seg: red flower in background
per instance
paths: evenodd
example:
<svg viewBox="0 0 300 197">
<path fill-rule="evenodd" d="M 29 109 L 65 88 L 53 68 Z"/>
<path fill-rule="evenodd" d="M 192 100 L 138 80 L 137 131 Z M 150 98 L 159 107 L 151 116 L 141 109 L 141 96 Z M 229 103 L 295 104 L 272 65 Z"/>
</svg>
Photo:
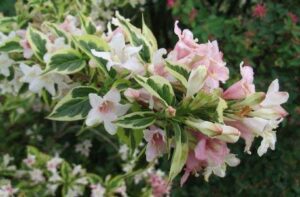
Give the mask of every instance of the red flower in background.
<svg viewBox="0 0 300 197">
<path fill-rule="evenodd" d="M 175 5 L 175 0 L 167 0 L 167 5 L 170 9 L 171 8 Z"/>
<path fill-rule="evenodd" d="M 263 4 L 256 4 L 252 12 L 252 14 L 254 17 L 261 18 L 265 17 L 266 13 L 267 13 L 267 9 L 265 5 Z"/>
<path fill-rule="evenodd" d="M 189 15 L 189 19 L 191 22 L 194 21 L 194 20 L 196 17 L 198 13 L 197 9 L 193 8 L 190 13 Z"/>
<path fill-rule="evenodd" d="M 299 19 L 298 20 L 298 16 L 291 12 L 290 11 L 287 15 L 290 17 L 291 21 L 295 24 L 297 23 Z"/>
</svg>

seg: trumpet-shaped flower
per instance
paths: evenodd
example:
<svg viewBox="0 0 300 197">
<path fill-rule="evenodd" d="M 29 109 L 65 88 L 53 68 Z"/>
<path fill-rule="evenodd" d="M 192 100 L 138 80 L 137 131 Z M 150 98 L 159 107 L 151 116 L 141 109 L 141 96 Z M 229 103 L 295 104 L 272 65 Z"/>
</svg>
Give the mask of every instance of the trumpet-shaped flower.
<svg viewBox="0 0 300 197">
<path fill-rule="evenodd" d="M 222 124 L 209 122 L 210 121 L 204 121 L 200 119 L 192 119 L 190 118 L 185 121 L 186 124 L 191 127 L 198 130 L 199 131 L 207 136 L 225 141 L 226 142 L 233 143 L 237 141 L 239 139 L 240 133 L 236 128 Z"/>
<path fill-rule="evenodd" d="M 250 113 L 251 116 L 265 118 L 265 119 L 276 120 L 282 118 L 284 118 L 288 114 L 280 105 L 286 103 L 289 97 L 289 95 L 287 92 L 283 92 L 279 91 L 279 86 L 278 79 L 275 79 L 270 85 L 264 100 L 260 103 L 259 107 L 257 107 L 254 111 Z"/>
<path fill-rule="evenodd" d="M 157 157 L 162 155 L 162 154 L 166 152 L 166 140 L 165 131 L 161 129 L 154 126 L 152 126 L 148 129 L 144 130 L 144 138 L 147 142 L 146 153 L 146 160 L 149 162 L 153 160 Z"/>
<path fill-rule="evenodd" d="M 12 59 L 10 59 L 7 53 L 0 53 L 0 74 L 5 75 L 3 76 L 8 77 L 10 75 L 10 71 L 9 69 L 14 62 Z"/>
<path fill-rule="evenodd" d="M 169 53 L 168 58 L 170 60 L 181 64 L 186 65 L 188 70 L 194 69 L 200 66 L 206 67 L 208 75 L 205 84 L 205 89 L 209 91 L 215 88 L 219 87 L 219 83 L 222 82 L 224 83 L 229 77 L 229 70 L 225 65 L 227 64 L 223 60 L 223 54 L 219 50 L 217 41 L 210 42 L 203 44 L 197 44 L 198 40 L 194 38 L 192 32 L 186 29 L 182 31 L 178 26 L 178 21 L 176 21 L 174 30 L 176 35 L 179 37 L 179 40 L 175 46 L 174 50 Z"/>
<path fill-rule="evenodd" d="M 210 138 L 198 132 L 193 132 L 193 134 L 198 141 L 196 145 L 194 150 L 189 152 L 188 158 L 186 162 L 185 173 L 181 179 L 181 185 L 183 185 L 186 181 L 191 173 L 197 173 L 199 170 L 204 169 L 204 175 L 206 180 L 208 180 L 209 176 L 213 173 L 218 176 L 223 177 L 225 176 L 226 164 L 230 166 L 235 166 L 239 164 L 239 159 L 236 158 L 235 155 L 230 153 L 230 151 L 225 142 L 217 139 Z"/>
<path fill-rule="evenodd" d="M 253 74 L 254 76 L 253 70 L 251 67 L 247 66 L 242 67 L 242 62 L 240 66 L 240 70 L 242 77 L 242 79 L 231 86 L 223 93 L 223 98 L 228 99 L 243 99 L 249 95 L 255 92 L 255 86 L 253 83 Z"/>
<path fill-rule="evenodd" d="M 63 88 L 67 86 L 66 82 L 69 78 L 65 76 L 56 73 L 52 73 L 42 74 L 43 72 L 39 65 L 35 65 L 31 67 L 21 62 L 20 66 L 21 72 L 22 70 L 23 75 L 20 80 L 25 83 L 29 83 L 29 90 L 35 93 L 41 93 L 41 91 L 44 87 L 52 96 L 56 95 L 55 85 L 57 85 L 60 90 L 62 86 Z"/>
<path fill-rule="evenodd" d="M 141 74 L 145 73 L 145 69 L 144 67 L 139 61 L 137 56 L 139 52 L 142 48 L 142 46 L 138 47 L 134 47 L 129 45 L 126 45 L 124 36 L 122 33 L 118 33 L 112 37 L 112 39 L 109 44 L 110 48 L 110 52 L 97 52 L 96 50 L 92 49 L 92 53 L 93 55 L 101 58 L 107 60 L 107 62 L 106 66 L 109 71 L 112 67 L 114 67 L 118 70 L 126 69 L 134 73 Z"/>
<path fill-rule="evenodd" d="M 86 125 L 89 126 L 93 126 L 99 124 L 103 122 L 105 127 L 106 131 L 113 135 L 114 134 L 116 133 L 117 126 L 113 123 L 118 117 L 124 115 L 128 110 L 130 106 L 131 105 L 123 105 L 119 103 L 121 99 L 120 93 L 115 89 L 111 89 L 106 95 L 102 97 L 92 93 L 90 94 L 89 95 L 89 101 L 92 108 L 89 112 L 86 121 Z"/>
</svg>

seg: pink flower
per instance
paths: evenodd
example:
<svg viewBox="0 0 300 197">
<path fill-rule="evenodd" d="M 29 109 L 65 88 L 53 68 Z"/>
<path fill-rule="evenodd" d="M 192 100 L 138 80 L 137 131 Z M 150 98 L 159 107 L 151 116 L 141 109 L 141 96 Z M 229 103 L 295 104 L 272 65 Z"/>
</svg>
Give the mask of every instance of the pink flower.
<svg viewBox="0 0 300 197">
<path fill-rule="evenodd" d="M 223 98 L 228 99 L 243 99 L 249 95 L 255 92 L 255 86 L 253 83 L 253 77 L 254 73 L 252 68 L 248 66 L 246 66 L 242 67 L 242 63 L 240 66 L 240 72 L 242 76 L 242 79 L 231 86 L 223 93 Z"/>
<path fill-rule="evenodd" d="M 267 9 L 265 5 L 263 4 L 256 4 L 256 5 L 253 10 L 252 13 L 253 16 L 258 18 L 262 18 L 265 17 L 266 13 L 267 13 Z"/>
<path fill-rule="evenodd" d="M 279 91 L 279 84 L 278 79 L 275 79 L 270 85 L 266 94 L 265 98 L 260 104 L 260 106 L 250 113 L 250 115 L 267 119 L 272 120 L 276 120 L 282 118 L 283 118 L 288 115 L 288 114 L 282 106 L 280 105 L 286 103 L 289 97 L 289 96 L 288 92 L 283 92 Z"/>
<path fill-rule="evenodd" d="M 163 57 L 163 55 L 167 54 L 167 53 L 166 49 L 162 48 L 154 52 L 150 66 L 148 68 L 149 70 L 153 75 L 157 75 L 161 76 L 165 78 L 171 82 L 175 82 L 176 80 L 166 69 L 165 60 Z"/>
<path fill-rule="evenodd" d="M 175 5 L 175 0 L 167 0 L 167 5 L 170 9 L 171 8 Z"/>
<path fill-rule="evenodd" d="M 197 9 L 193 8 L 190 13 L 189 15 L 189 19 L 192 23 L 194 21 L 198 13 Z"/>
<path fill-rule="evenodd" d="M 201 167 L 205 165 L 195 157 L 195 155 L 194 151 L 190 151 L 188 155 L 188 157 L 186 162 L 184 171 L 185 171 L 184 175 L 181 178 L 181 179 L 180 183 L 182 187 L 185 182 L 186 182 L 191 173 L 194 174 L 195 174 L 200 170 L 203 168 Z"/>
<path fill-rule="evenodd" d="M 240 131 L 241 135 L 240 135 L 245 141 L 245 146 L 244 151 L 248 153 L 249 154 L 251 154 L 250 148 L 251 148 L 253 141 L 255 136 L 253 132 L 246 127 L 241 121 L 226 121 L 225 123 L 230 126 L 237 128 Z"/>
<path fill-rule="evenodd" d="M 77 20 L 74 16 L 68 15 L 65 19 L 63 23 L 58 26 L 65 31 L 74 35 L 82 35 L 82 30 L 76 27 L 77 25 Z"/>
<path fill-rule="evenodd" d="M 168 180 L 163 179 L 163 177 L 158 175 L 157 173 L 152 173 L 149 178 L 149 182 L 152 188 L 152 195 L 155 197 L 163 197 L 169 194 L 171 188 L 167 181 Z"/>
<path fill-rule="evenodd" d="M 33 53 L 33 52 L 27 38 L 26 37 L 26 30 L 19 30 L 18 32 L 17 30 L 17 34 L 22 38 L 20 41 L 20 45 L 22 46 L 23 50 L 23 54 L 24 58 L 29 59 L 32 57 Z"/>
<path fill-rule="evenodd" d="M 175 46 L 174 50 L 169 53 L 168 58 L 169 60 L 177 62 L 177 63 L 185 65 L 188 70 L 191 70 L 200 66 L 204 66 L 208 69 L 207 75 L 207 79 L 204 88 L 209 91 L 215 88 L 219 87 L 219 82 L 225 82 L 229 77 L 229 70 L 225 65 L 227 64 L 223 60 L 223 54 L 219 50 L 217 41 L 210 42 L 203 44 L 198 44 L 196 39 L 194 39 L 192 32 L 186 29 L 182 31 L 178 26 L 178 21 L 176 21 L 174 30 L 176 35 L 179 37 L 179 40 Z"/>
<path fill-rule="evenodd" d="M 298 16 L 291 12 L 287 12 L 289 13 L 287 14 L 290 18 L 293 23 L 296 24 L 298 21 Z"/>
<path fill-rule="evenodd" d="M 146 153 L 146 160 L 149 162 L 153 160 L 157 157 L 162 155 L 162 154 L 166 152 L 166 140 L 165 131 L 155 126 L 151 126 L 150 129 L 148 129 L 144 130 L 144 138 L 147 142 Z"/>
<path fill-rule="evenodd" d="M 226 155 L 230 152 L 228 148 L 226 143 L 220 140 L 210 138 L 200 133 L 196 134 L 198 140 L 199 140 L 194 150 L 196 159 L 210 165 L 219 165 L 223 163 Z"/>
<path fill-rule="evenodd" d="M 190 151 L 186 163 L 185 172 L 181 179 L 181 186 L 185 183 L 191 173 L 196 173 L 200 170 L 205 169 L 206 179 L 207 179 L 213 171 L 217 175 L 221 177 L 225 176 L 226 164 L 230 166 L 235 166 L 239 164 L 239 160 L 232 153 L 231 155 L 226 143 L 220 140 L 207 137 L 201 133 L 197 132 L 193 132 L 193 134 L 198 141 L 195 147 L 194 151 Z"/>
</svg>

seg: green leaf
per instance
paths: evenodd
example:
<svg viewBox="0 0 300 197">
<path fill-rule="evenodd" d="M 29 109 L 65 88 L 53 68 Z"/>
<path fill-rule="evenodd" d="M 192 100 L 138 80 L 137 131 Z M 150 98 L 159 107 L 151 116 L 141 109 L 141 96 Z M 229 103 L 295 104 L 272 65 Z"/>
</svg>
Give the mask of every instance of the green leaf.
<svg viewBox="0 0 300 197">
<path fill-rule="evenodd" d="M 148 111 L 146 112 L 136 112 L 128 114 L 118 118 L 116 121 L 116 125 L 123 128 L 139 129 L 143 129 L 153 124 L 156 120 L 155 115 L 153 112 Z"/>
<path fill-rule="evenodd" d="M 85 15 L 80 14 L 80 21 L 83 28 L 87 34 L 95 34 L 96 30 L 96 28 L 94 24 L 92 23 L 91 19 L 84 16 Z"/>
<path fill-rule="evenodd" d="M 79 52 L 73 49 L 64 49 L 58 51 L 52 55 L 48 64 L 47 63 L 46 71 L 44 72 L 48 72 L 52 71 L 57 72 L 63 74 L 72 74 L 77 72 L 84 68 L 86 66 L 86 62 L 83 58 Z"/>
<path fill-rule="evenodd" d="M 157 51 L 158 49 L 157 41 L 155 37 L 152 32 L 145 23 L 144 18 L 143 16 L 142 19 L 142 33 L 149 42 L 151 46 L 153 52 Z"/>
<path fill-rule="evenodd" d="M 254 93 L 248 96 L 244 99 L 240 101 L 238 101 L 231 105 L 230 108 L 235 108 L 233 109 L 242 108 L 248 106 L 255 106 L 259 104 L 263 101 L 265 97 L 265 93 L 261 92 L 258 92 Z"/>
<path fill-rule="evenodd" d="M 117 133 L 118 137 L 118 138 L 122 143 L 127 145 L 132 151 L 136 149 L 139 145 L 143 138 L 143 131 L 139 129 L 129 129 L 119 128 Z"/>
<path fill-rule="evenodd" d="M 150 64 L 152 55 L 153 54 L 152 47 L 147 38 L 142 34 L 141 30 L 134 26 L 123 17 L 117 12 L 116 16 L 118 20 L 119 24 L 120 27 L 121 25 L 122 30 L 124 30 L 129 39 L 131 44 L 136 47 L 143 46 L 139 53 L 140 58 L 144 61 Z"/>
<path fill-rule="evenodd" d="M 152 95 L 156 97 L 162 101 L 165 106 L 168 106 L 173 104 L 175 100 L 175 96 L 174 91 L 169 81 L 162 77 L 157 75 L 155 76 L 151 76 L 150 78 L 146 78 L 141 76 L 135 76 L 135 80 L 143 87 Z"/>
<path fill-rule="evenodd" d="M 108 76 L 108 72 L 106 68 L 106 60 L 104 60 L 95 56 L 91 53 L 91 50 L 94 49 L 97 51 L 108 51 L 109 49 L 109 47 L 106 41 L 99 37 L 92 35 L 83 35 L 85 36 L 80 36 L 74 37 L 74 40 L 77 46 L 87 55 L 92 59 L 96 61 L 99 66 L 99 67 L 103 73 L 107 76 Z"/>
<path fill-rule="evenodd" d="M 175 135 L 175 149 L 173 154 L 171 166 L 169 174 L 169 180 L 170 182 L 180 173 L 184 166 L 188 156 L 188 143 L 187 136 L 185 132 L 181 130 L 180 126 L 176 123 L 173 123 L 173 127 Z"/>
<path fill-rule="evenodd" d="M 168 66 L 166 68 L 170 73 L 173 77 L 175 77 L 186 89 L 188 84 L 189 73 L 183 66 L 169 62 L 170 61 L 166 61 L 166 65 Z"/>
<path fill-rule="evenodd" d="M 28 31 L 27 34 L 29 43 L 35 55 L 39 60 L 43 62 L 43 58 L 45 54 L 46 53 L 47 53 L 46 45 L 47 41 L 47 37 L 44 34 L 30 26 L 27 31 Z"/>
<path fill-rule="evenodd" d="M 5 42 L 0 45 L 0 52 L 22 52 L 23 50 L 23 49 L 20 44 L 18 39 L 13 39 L 9 40 Z"/>
<path fill-rule="evenodd" d="M 58 102 L 51 113 L 47 118 L 52 120 L 61 121 L 73 121 L 85 119 L 87 115 L 91 108 L 89 101 L 88 95 L 91 93 L 95 93 L 98 91 L 94 88 L 85 86 L 80 86 L 82 87 L 77 87 L 71 90 L 63 99 Z"/>
</svg>

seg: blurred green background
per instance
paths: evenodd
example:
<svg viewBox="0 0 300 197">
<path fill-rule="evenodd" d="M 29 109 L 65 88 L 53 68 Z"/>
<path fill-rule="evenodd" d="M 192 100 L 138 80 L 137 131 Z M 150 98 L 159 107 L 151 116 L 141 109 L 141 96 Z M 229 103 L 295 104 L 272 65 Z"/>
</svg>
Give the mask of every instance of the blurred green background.
<svg viewBox="0 0 300 197">
<path fill-rule="evenodd" d="M 291 0 L 281 1 L 264 1 L 263 6 L 265 10 L 259 18 L 255 12 L 255 7 L 263 1 L 244 0 L 240 1 L 224 0 L 217 1 L 207 0 L 200 1 L 192 0 L 177 0 L 173 6 L 168 6 L 166 0 L 160 0 L 155 3 L 147 1 L 144 13 L 147 22 L 158 38 L 160 47 L 171 48 L 177 40 L 173 32 L 173 26 L 176 19 L 180 20 L 180 27 L 191 29 L 200 42 L 207 42 L 207 40 L 218 40 L 220 48 L 231 71 L 232 80 L 239 79 L 239 63 L 243 61 L 252 66 L 256 74 L 255 81 L 258 90 L 265 91 L 273 79 L 279 78 L 281 89 L 289 92 L 290 98 L 285 106 L 289 115 L 282 125 L 277 134 L 276 151 L 270 151 L 260 159 L 255 152 L 261 140 L 256 140 L 252 155 L 247 155 L 242 152 L 243 142 L 238 146 L 233 147 L 233 151 L 242 161 L 240 165 L 234 168 L 228 168 L 226 178 L 212 176 L 208 184 L 201 178 L 191 178 L 181 189 L 177 181 L 173 187 L 172 196 L 300 196 L 300 120 L 299 116 L 300 112 L 300 27 L 299 23 L 300 9 L 300 1 Z M 14 15 L 14 0 L 0 0 L 0 11 L 5 15 Z M 16 140 L 16 135 L 6 139 L 6 145 Z M 0 138 L 7 137 L 7 133 L 2 133 Z M 135 17 L 136 23 L 140 24 L 139 17 Z M 96 150 L 98 154 L 105 150 Z M 2 142 L 2 147 L 6 146 Z"/>
</svg>

